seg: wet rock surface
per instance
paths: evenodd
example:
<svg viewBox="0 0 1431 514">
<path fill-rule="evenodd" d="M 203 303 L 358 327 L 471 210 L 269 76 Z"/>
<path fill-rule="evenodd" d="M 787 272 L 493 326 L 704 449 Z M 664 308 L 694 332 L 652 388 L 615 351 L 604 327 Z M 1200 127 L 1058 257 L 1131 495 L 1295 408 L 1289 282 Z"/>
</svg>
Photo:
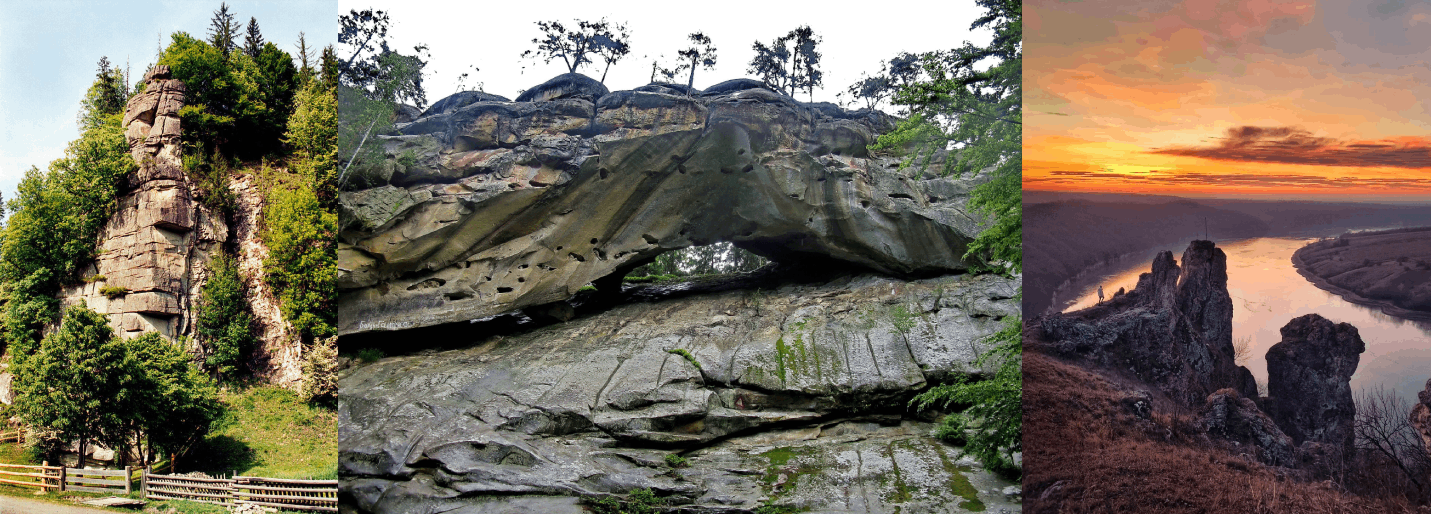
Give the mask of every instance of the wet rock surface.
<svg viewBox="0 0 1431 514">
<path fill-rule="evenodd" d="M 339 334 L 399 330 L 464 321 L 568 299 L 588 283 L 619 276 L 667 251 L 724 240 L 780 262 L 803 263 L 825 261 L 905 277 L 936 276 L 966 269 L 962 257 L 970 239 L 982 229 L 981 218 L 967 212 L 967 191 L 987 179 L 980 174 L 944 178 L 898 170 L 898 160 L 867 155 L 866 146 L 893 124 L 886 115 L 799 102 L 758 85 L 733 80 L 696 96 L 665 86 L 609 93 L 577 77 L 561 76 L 509 103 L 471 95 L 438 103 L 425 116 L 399 127 L 399 133 L 381 136 L 388 160 L 354 172 L 366 186 L 340 194 Z"/>
<path fill-rule="evenodd" d="M 807 508 L 814 512 L 942 512 L 1020 510 L 1005 490 L 1012 485 L 958 457 L 958 450 L 931 437 L 932 426 L 913 417 L 904 407 L 911 395 L 958 372 L 982 372 L 971 363 L 984 348 L 981 339 L 997 330 L 1003 317 L 1018 313 L 1016 279 L 965 275 L 910 281 L 866 275 L 813 284 L 791 284 L 772 291 L 724 291 L 655 303 L 636 303 L 463 349 L 392 357 L 345 371 L 340 380 L 340 485 L 344 504 L 360 512 L 580 512 L 574 496 L 621 495 L 647 487 L 687 512 L 751 512 L 765 504 Z M 674 452 L 687 459 L 687 467 L 672 467 L 664 459 Z"/>
<path fill-rule="evenodd" d="M 1350 378 L 1358 366 L 1360 355 L 1366 348 L 1355 327 L 1347 323 L 1334 323 L 1314 313 L 1293 319 L 1281 329 L 1282 340 L 1267 351 L 1269 413 L 1286 434 L 1298 445 L 1308 441 L 1330 445 L 1335 448 L 1350 450 L 1353 442 L 1356 408 L 1350 385 Z"/>
<path fill-rule="evenodd" d="M 1051 343 L 1051 350 L 1058 354 L 1085 357 L 1101 365 L 1127 370 L 1185 406 L 1196 407 L 1202 406 L 1208 396 L 1223 388 L 1233 388 L 1244 397 L 1256 398 L 1256 384 L 1249 370 L 1235 363 L 1231 338 L 1232 304 L 1226 285 L 1226 255 L 1210 241 L 1194 241 L 1184 253 L 1181 268 L 1169 252 L 1162 252 L 1155 258 L 1151 271 L 1141 275 L 1134 290 L 1095 307 L 1074 313 L 1048 315 L 1041 320 L 1041 326 Z"/>
</svg>

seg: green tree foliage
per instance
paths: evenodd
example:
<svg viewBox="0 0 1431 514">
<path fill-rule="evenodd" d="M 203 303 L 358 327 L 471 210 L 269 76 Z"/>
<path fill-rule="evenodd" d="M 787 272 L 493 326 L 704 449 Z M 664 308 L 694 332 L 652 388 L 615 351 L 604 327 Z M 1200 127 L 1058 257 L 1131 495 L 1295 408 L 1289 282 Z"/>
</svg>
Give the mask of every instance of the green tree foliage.
<svg viewBox="0 0 1431 514">
<path fill-rule="evenodd" d="M 948 152 L 942 173 L 989 172 L 990 181 L 973 189 L 970 205 L 993 221 L 971 244 L 965 257 L 984 263 L 983 269 L 1011 274 L 1021 272 L 1021 3 L 1017 0 L 976 0 L 988 11 L 973 24 L 973 28 L 992 27 L 996 36 L 988 48 L 967 44 L 951 51 L 925 54 L 921 61 L 925 78 L 910 81 L 897 92 L 894 103 L 909 106 L 913 115 L 872 146 L 872 150 L 909 149 L 912 155 L 904 164 L 927 166 L 934 156 Z M 933 388 L 912 401 L 922 407 L 972 405 L 968 410 L 946 416 L 939 433 L 944 438 L 967 442 L 965 451 L 979 458 L 989 469 L 1012 475 L 1018 472 L 1011 455 L 1021 450 L 1021 316 L 1006 317 L 1003 328 L 986 340 L 994 345 L 976 360 L 979 367 L 995 367 L 994 377 L 979 381 L 959 381 Z M 990 67 L 980 70 L 979 63 L 993 59 Z"/>
<path fill-rule="evenodd" d="M 822 55 L 815 49 L 821 40 L 809 26 L 801 26 L 776 39 L 768 46 L 758 41 L 753 44 L 755 56 L 749 64 L 748 72 L 757 75 L 768 85 L 793 97 L 799 90 L 807 90 L 813 99 L 813 89 L 823 84 L 823 73 L 818 67 Z"/>
<path fill-rule="evenodd" d="M 189 153 L 202 153 L 206 149 L 225 155 L 252 157 L 278 152 L 297 89 L 298 73 L 291 56 L 270 43 L 264 44 L 256 58 L 242 52 L 225 54 L 206 42 L 195 39 L 182 31 L 171 35 L 171 44 L 161 53 L 158 64 L 168 65 L 174 77 L 186 84 L 186 105 L 180 112 Z"/>
<path fill-rule="evenodd" d="M 1021 316 L 1005 317 L 1003 328 L 985 340 L 994 345 L 976 360 L 976 367 L 990 366 L 996 370 L 992 378 L 976 381 L 963 377 L 951 383 L 936 386 L 915 397 L 910 403 L 922 409 L 930 407 L 949 408 L 961 405 L 972 405 L 968 409 L 945 416 L 935 435 L 965 447 L 965 452 L 975 457 L 989 470 L 1015 478 L 1021 473 L 1013 458 L 1013 454 L 1022 451 L 1022 433 Z"/>
<path fill-rule="evenodd" d="M 240 26 L 229 9 L 226 3 L 221 3 L 221 7 L 215 11 L 210 21 L 209 44 L 220 52 L 226 60 L 235 46 L 234 40 L 239 33 Z"/>
<path fill-rule="evenodd" d="M 115 448 L 135 448 L 140 450 L 141 462 L 147 463 L 160 452 L 182 455 L 205 437 L 223 413 L 223 405 L 219 402 L 217 387 L 211 379 L 191 363 L 188 355 L 177 346 L 165 340 L 155 332 L 146 332 L 138 337 L 123 342 L 125 353 L 121 391 L 115 400 L 120 403 L 123 421 L 118 430 L 105 436 L 106 443 Z"/>
<path fill-rule="evenodd" d="M 53 161 L 46 172 L 32 167 L 17 186 L 17 196 L 7 203 L 11 214 L 0 241 L 0 281 L 5 299 L 3 321 L 4 337 L 12 352 L 20 358 L 30 353 L 39 341 L 42 327 L 59 315 L 58 302 L 53 298 L 62 285 L 76 281 L 80 268 L 95 256 L 94 244 L 99 232 L 116 207 L 116 198 L 120 183 L 126 174 L 136 169 L 120 125 L 121 115 L 111 113 L 68 145 L 64 158 Z"/>
<path fill-rule="evenodd" d="M 327 206 L 336 200 L 337 141 L 339 126 L 336 94 L 331 88 L 321 82 L 313 81 L 300 90 L 296 98 L 294 111 L 288 120 L 287 132 L 284 141 L 294 150 L 290 168 L 295 172 L 306 177 L 313 183 L 321 201 Z"/>
<path fill-rule="evenodd" d="M 307 402 L 321 403 L 336 401 L 338 391 L 337 374 L 337 337 L 329 337 L 316 342 L 305 355 L 302 367 L 302 396 Z"/>
<path fill-rule="evenodd" d="M 324 56 L 324 81 L 329 82 L 329 74 L 335 72 L 338 113 L 338 157 L 343 160 L 336 180 L 340 189 L 347 182 L 350 170 L 354 171 L 356 188 L 371 185 L 372 171 L 380 166 L 384 156 L 374 135 L 389 132 L 400 102 L 412 102 L 419 108 L 425 107 L 426 99 L 422 84 L 422 75 L 426 62 L 423 57 L 427 46 L 415 45 L 413 55 L 404 55 L 389 49 L 386 39 L 390 18 L 382 11 L 354 11 L 340 17 L 339 41 L 350 54 L 340 59 L 326 49 Z"/>
<path fill-rule="evenodd" d="M 114 334 L 106 317 L 81 305 L 68 308 L 58 330 L 43 339 L 34 355 L 18 364 L 15 371 L 16 411 L 27 424 L 53 433 L 64 441 L 97 442 L 116 449 L 138 448 L 143 451 L 146 463 L 155 448 L 180 454 L 206 434 L 212 423 L 222 412 L 213 383 L 188 361 L 187 354 L 152 331 L 127 342 Z"/>
<path fill-rule="evenodd" d="M 990 181 L 973 190 L 970 206 L 993 219 L 993 226 L 981 233 L 970 246 L 968 255 L 987 264 L 1006 263 L 1006 271 L 1021 270 L 1022 207 L 1021 202 L 1021 4 L 1013 0 L 978 0 L 989 11 L 974 23 L 973 28 L 992 27 L 996 36 L 987 48 L 969 44 L 951 51 L 927 53 L 920 60 L 924 78 L 906 83 L 895 96 L 895 103 L 909 107 L 912 115 L 890 133 L 883 135 L 871 149 L 909 151 L 905 166 L 916 165 L 922 169 L 945 155 L 941 174 L 988 171 Z M 994 64 L 983 70 L 977 64 L 993 59 Z M 907 69 L 895 77 L 909 77 Z"/>
<path fill-rule="evenodd" d="M 58 329 L 43 339 L 34 355 L 19 362 L 15 372 L 14 389 L 17 395 L 16 410 L 20 418 L 28 425 L 54 431 L 61 439 L 78 441 L 82 445 L 102 440 L 102 434 L 119 432 L 123 424 L 122 402 L 113 401 L 123 393 L 125 347 L 114 335 L 105 316 L 81 306 L 68 308 Z M 79 467 L 84 467 L 84 457 L 81 453 Z"/>
<path fill-rule="evenodd" d="M 727 242 L 719 242 L 710 245 L 690 247 L 658 255 L 654 261 L 633 271 L 629 276 L 692 276 L 753 271 L 769 262 L 767 259 Z"/>
<path fill-rule="evenodd" d="M 123 71 L 112 67 L 106 56 L 102 57 L 98 64 L 98 70 L 95 81 L 86 92 L 78 120 L 82 131 L 100 126 L 109 115 L 122 114 L 130 94 Z"/>
<path fill-rule="evenodd" d="M 201 289 L 197 309 L 195 329 L 198 341 L 207 351 L 205 362 L 209 369 L 222 376 L 235 377 L 254 344 L 253 319 L 247 300 L 247 294 L 235 262 L 225 254 L 219 253 L 209 265 L 210 274 Z"/>
<path fill-rule="evenodd" d="M 247 26 L 245 40 L 244 49 L 245 53 L 256 60 L 259 54 L 262 50 L 265 44 L 255 17 L 251 17 L 250 21 Z"/>
<path fill-rule="evenodd" d="M 267 281 L 278 296 L 283 317 L 306 340 L 334 335 L 336 291 L 334 281 L 336 274 L 336 213 L 323 208 L 312 186 L 301 179 L 297 184 L 275 185 L 269 193 L 263 215 L 264 229 L 261 236 L 270 253 L 264 262 Z"/>
</svg>

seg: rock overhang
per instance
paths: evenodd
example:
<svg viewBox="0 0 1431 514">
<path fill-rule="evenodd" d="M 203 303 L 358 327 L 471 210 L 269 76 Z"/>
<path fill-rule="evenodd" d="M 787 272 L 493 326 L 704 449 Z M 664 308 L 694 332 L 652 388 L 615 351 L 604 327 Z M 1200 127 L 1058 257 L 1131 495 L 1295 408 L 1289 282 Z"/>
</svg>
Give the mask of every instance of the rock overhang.
<svg viewBox="0 0 1431 514">
<path fill-rule="evenodd" d="M 981 175 L 954 178 L 918 177 L 900 171 L 897 158 L 871 157 L 865 148 L 894 124 L 888 116 L 801 103 L 761 86 L 738 82 L 724 90 L 713 87 L 700 96 L 666 94 L 677 89 L 662 86 L 658 91 L 600 91 L 600 96 L 559 93 L 544 101 L 502 102 L 481 98 L 400 126 L 396 135 L 382 136 L 388 157 L 376 171 L 378 185 L 341 194 L 343 225 L 339 255 L 339 314 L 341 335 L 362 332 L 358 322 L 377 327 L 420 326 L 454 322 L 564 300 L 588 283 L 629 270 L 667 251 L 724 240 L 775 260 L 829 259 L 856 268 L 903 276 L 924 276 L 963 271 L 966 245 L 982 227 L 981 217 L 967 213 L 964 192 L 986 179 Z"/>
</svg>

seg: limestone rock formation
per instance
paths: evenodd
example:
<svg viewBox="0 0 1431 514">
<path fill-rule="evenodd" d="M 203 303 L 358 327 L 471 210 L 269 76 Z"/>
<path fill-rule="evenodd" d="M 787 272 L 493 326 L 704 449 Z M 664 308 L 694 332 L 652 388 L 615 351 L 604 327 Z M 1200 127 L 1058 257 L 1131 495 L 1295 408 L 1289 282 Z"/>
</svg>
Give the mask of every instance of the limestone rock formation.
<svg viewBox="0 0 1431 514">
<path fill-rule="evenodd" d="M 1136 288 L 1099 306 L 1081 312 L 1046 316 L 1039 324 L 1053 343 L 1052 350 L 1058 353 L 1082 356 L 1100 364 L 1129 370 L 1170 397 L 1189 407 L 1202 406 L 1209 395 L 1223 388 L 1233 388 L 1245 398 L 1257 397 L 1255 380 L 1247 369 L 1235 363 L 1231 338 L 1232 307 L 1226 285 L 1226 255 L 1210 241 L 1194 241 L 1183 254 L 1183 264 L 1180 268 L 1170 252 L 1162 252 L 1154 259 L 1151 271 L 1141 275 Z"/>
<path fill-rule="evenodd" d="M 129 99 L 123 119 L 127 142 L 139 169 L 127 176 L 117 210 L 101 231 L 98 257 L 86 275 L 94 280 L 62 290 L 61 299 L 67 305 L 83 302 L 89 307 L 108 315 L 117 333 L 131 337 L 145 331 L 155 331 L 172 340 L 193 333 L 193 309 L 210 257 L 229 236 L 224 219 L 193 199 L 193 188 L 184 174 L 180 157 L 180 121 L 178 113 L 185 103 L 185 85 L 172 77 L 167 66 L 157 65 L 145 76 L 145 90 Z"/>
<path fill-rule="evenodd" d="M 590 282 L 601 288 L 664 252 L 726 240 L 776 261 L 813 265 L 834 262 L 901 276 L 934 276 L 967 268 L 962 258 L 969 241 L 982 229 L 982 218 L 967 212 L 967 191 L 988 178 L 978 174 L 962 177 L 919 176 L 898 169 L 898 159 L 869 156 L 865 147 L 892 124 L 886 116 L 868 111 L 850 113 L 801 103 L 761 86 L 742 82 L 712 87 L 699 96 L 636 90 L 607 93 L 581 78 L 564 75 L 526 92 L 517 102 L 476 101 L 399 126 L 399 134 L 381 136 L 388 158 L 383 164 L 353 171 L 366 188 L 341 194 L 339 262 L 339 334 L 347 334 L 448 324 L 566 300 Z"/>
<path fill-rule="evenodd" d="M 1410 415 L 1410 422 L 1413 427 L 1418 433 L 1422 439 L 1426 449 L 1427 455 L 1431 457 L 1431 380 L 1428 380 L 1425 390 L 1418 394 L 1418 403 L 1414 405 Z"/>
<path fill-rule="evenodd" d="M 1209 396 L 1201 411 L 1203 429 L 1211 436 L 1245 445 L 1255 449 L 1257 459 L 1269 465 L 1288 466 L 1296 464 L 1297 448 L 1290 437 L 1283 432 L 1270 417 L 1263 413 L 1251 399 L 1241 396 L 1235 389 L 1227 388 L 1218 391 Z"/>
<path fill-rule="evenodd" d="M 1282 341 L 1271 347 L 1266 354 L 1268 372 L 1269 414 L 1282 430 L 1298 445 L 1308 441 L 1325 444 L 1345 450 L 1351 449 L 1354 437 L 1355 405 L 1350 385 L 1350 378 L 1359 363 L 1359 356 L 1366 348 L 1355 327 L 1347 323 L 1334 323 L 1316 314 L 1309 314 L 1293 319 L 1281 329 Z"/>
<path fill-rule="evenodd" d="M 748 512 L 767 502 L 825 512 L 935 512 L 1011 508 L 1001 489 L 1010 485 L 975 467 L 929 436 L 929 425 L 899 418 L 909 398 L 928 384 L 958 372 L 978 372 L 971 363 L 1004 317 L 1018 313 L 1017 279 L 964 275 L 912 281 L 865 275 L 812 284 L 789 284 L 767 292 L 731 291 L 652 303 L 626 304 L 604 312 L 462 349 L 393 357 L 347 371 L 340 378 L 339 427 L 341 495 L 363 512 L 438 512 L 462 506 L 464 512 L 578 512 L 571 496 L 619 494 L 647 487 L 682 504 L 683 512 Z M 686 469 L 665 466 L 663 456 L 678 449 L 690 462 Z"/>
</svg>

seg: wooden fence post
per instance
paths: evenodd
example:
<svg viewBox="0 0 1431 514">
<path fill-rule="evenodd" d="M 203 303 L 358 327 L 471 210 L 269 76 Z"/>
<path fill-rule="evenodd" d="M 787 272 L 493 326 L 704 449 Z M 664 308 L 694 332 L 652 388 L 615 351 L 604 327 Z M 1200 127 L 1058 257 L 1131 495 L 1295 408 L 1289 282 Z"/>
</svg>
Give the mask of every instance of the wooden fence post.
<svg viewBox="0 0 1431 514">
<path fill-rule="evenodd" d="M 144 467 L 143 471 L 141 475 L 141 492 L 146 500 L 148 496 L 147 481 L 150 471 L 150 466 L 147 462 Z"/>
<path fill-rule="evenodd" d="M 126 496 L 132 493 L 132 466 L 126 465 L 124 469 L 125 475 L 125 492 Z"/>
<path fill-rule="evenodd" d="M 61 461 L 61 465 L 59 471 L 59 491 L 64 492 L 66 489 L 66 478 L 67 472 L 66 468 Z"/>
</svg>

